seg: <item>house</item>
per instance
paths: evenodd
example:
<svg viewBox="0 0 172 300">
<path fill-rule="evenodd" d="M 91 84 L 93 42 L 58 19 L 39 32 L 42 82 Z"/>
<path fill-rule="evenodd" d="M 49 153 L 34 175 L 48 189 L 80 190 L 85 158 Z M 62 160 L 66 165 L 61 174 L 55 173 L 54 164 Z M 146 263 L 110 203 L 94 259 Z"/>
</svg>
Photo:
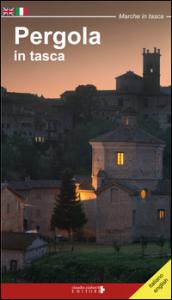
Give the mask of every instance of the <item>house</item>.
<svg viewBox="0 0 172 300">
<path fill-rule="evenodd" d="M 28 178 L 24 181 L 12 181 L 9 183 L 11 187 L 19 193 L 25 198 L 24 221 L 24 231 L 31 231 L 35 230 L 42 234 L 47 235 L 51 235 L 51 216 L 54 208 L 55 200 L 58 195 L 60 191 L 60 187 L 61 183 L 59 180 L 32 180 Z"/>
<path fill-rule="evenodd" d="M 11 187 L 23 196 L 25 200 L 24 219 L 24 231 L 29 232 L 37 231 L 41 234 L 50 236 L 54 235 L 51 229 L 51 218 L 55 204 L 55 201 L 58 196 L 60 192 L 61 182 L 60 180 L 35 180 L 27 179 L 24 181 L 12 181 L 9 183 Z M 80 194 L 80 199 L 82 202 L 85 213 L 89 216 L 89 221 L 84 231 L 89 237 L 95 236 L 96 226 L 96 221 L 95 217 L 96 211 L 96 194 L 94 189 L 91 185 L 90 177 L 80 176 L 76 176 L 76 188 L 80 190 L 76 192 Z M 58 230 L 58 233 L 65 235 L 67 234 L 62 230 Z M 87 199 L 84 201 L 82 200 Z"/>
<path fill-rule="evenodd" d="M 34 260 L 43 256 L 47 254 L 48 250 L 48 243 L 46 242 L 36 234 L 29 234 L 21 232 L 2 232 L 2 270 L 3 272 L 8 271 L 16 271 L 21 269 L 32 262 Z"/>
<path fill-rule="evenodd" d="M 1 224 L 1 231 L 7 231 L 22 232 L 23 230 L 24 210 L 25 199 L 24 198 L 20 193 L 16 191 L 9 185 L 5 183 L 1 184 L 1 219 L 2 217 Z"/>
</svg>

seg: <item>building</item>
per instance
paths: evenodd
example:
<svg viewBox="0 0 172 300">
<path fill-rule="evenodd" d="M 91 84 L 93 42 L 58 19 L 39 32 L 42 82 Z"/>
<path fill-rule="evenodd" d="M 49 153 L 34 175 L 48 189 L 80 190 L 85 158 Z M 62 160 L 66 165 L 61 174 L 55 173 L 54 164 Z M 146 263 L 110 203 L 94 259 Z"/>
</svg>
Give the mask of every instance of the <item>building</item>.
<svg viewBox="0 0 172 300">
<path fill-rule="evenodd" d="M 163 141 L 151 135 L 139 127 L 137 113 L 130 108 L 124 111 L 120 126 L 112 131 L 95 138 L 90 141 L 92 148 L 92 175 L 89 177 L 80 177 L 76 176 L 76 188 L 88 220 L 88 222 L 84 228 L 84 235 L 87 237 L 96 237 L 97 243 L 113 243 L 113 241 L 118 241 L 126 243 L 137 240 L 144 236 L 152 240 L 157 238 L 162 234 L 166 239 L 170 239 L 170 199 L 171 193 L 169 180 L 163 180 L 162 173 L 162 164 L 163 153 L 165 145 Z M 60 190 L 60 181 L 32 181 L 25 183 L 11 183 L 11 185 L 25 197 L 29 209 L 25 214 L 27 217 L 28 229 L 35 229 L 38 225 L 40 233 L 47 234 L 52 234 L 50 226 L 50 222 L 55 200 Z"/>
<path fill-rule="evenodd" d="M 162 161 L 164 146 L 164 142 L 149 134 L 139 127 L 137 120 L 136 113 L 131 110 L 127 110 L 123 116 L 121 125 L 116 129 L 90 141 L 92 148 L 92 185 L 97 193 L 96 202 L 96 239 L 98 243 L 112 243 L 113 241 L 130 242 L 138 239 L 143 236 L 153 239 L 161 235 L 168 239 L 170 238 L 170 181 L 163 180 L 162 175 Z"/>
<path fill-rule="evenodd" d="M 51 217 L 55 203 L 55 200 L 58 195 L 60 191 L 60 180 L 34 180 L 26 179 L 26 181 L 10 181 L 10 185 L 21 194 L 25 199 L 24 222 L 24 230 L 27 231 L 33 230 L 45 235 L 51 235 Z"/>
<path fill-rule="evenodd" d="M 118 121 L 125 110 L 129 107 L 133 107 L 136 111 L 140 119 L 144 120 L 151 119 L 157 120 L 162 128 L 167 128 L 171 126 L 171 87 L 160 87 L 160 49 L 154 48 L 153 52 L 144 48 L 143 51 L 143 77 L 137 74 L 132 71 L 128 71 L 116 77 L 116 89 L 110 90 L 97 90 L 93 100 L 94 104 L 92 114 L 93 118 L 105 119 L 109 119 L 114 121 Z M 38 143 L 61 141 L 65 135 L 74 125 L 74 117 L 72 113 L 66 109 L 65 104 L 66 98 L 75 92 L 73 91 L 67 91 L 63 93 L 59 99 L 47 99 L 32 94 L 22 93 L 15 93 L 9 92 L 4 88 L 2 88 L 2 134 L 5 136 L 19 135 Z"/>
<path fill-rule="evenodd" d="M 160 87 L 160 50 L 155 48 L 153 52 L 143 48 L 143 78 L 130 70 L 116 78 L 116 90 L 97 91 L 94 101 L 93 117 L 97 118 L 117 120 L 120 126 L 113 131 L 89 141 L 92 148 L 92 175 L 86 178 L 76 177 L 76 187 L 88 220 L 84 230 L 86 236 L 96 236 L 97 243 L 111 243 L 115 240 L 130 242 L 138 239 L 142 235 L 152 238 L 156 238 L 162 234 L 168 239 L 170 235 L 169 225 L 170 197 L 169 181 L 162 178 L 162 174 L 164 143 L 160 140 L 144 131 L 139 125 L 144 120 L 153 119 L 158 121 L 163 129 L 171 126 L 171 100 L 168 88 Z M 15 134 L 16 122 L 23 123 L 28 130 L 27 136 L 33 136 L 36 142 L 43 142 L 53 135 L 53 131 L 49 132 L 50 127 L 54 132 L 53 140 L 57 140 L 60 126 L 53 125 L 67 98 L 74 91 L 67 91 L 62 96 L 64 102 L 60 104 L 50 102 L 46 103 L 45 99 L 33 100 L 34 106 L 21 105 L 21 100 L 16 107 L 15 101 L 9 100 L 11 106 L 6 103 L 4 112 L 5 116 L 3 128 L 5 134 L 10 135 Z M 55 200 L 60 190 L 60 181 L 38 181 L 31 180 L 23 182 L 10 182 L 11 187 L 25 198 L 26 204 L 24 215 L 24 230 L 36 230 L 47 235 L 51 234 L 50 222 Z M 68 111 L 67 115 L 62 114 L 60 118 L 63 123 L 63 133 L 70 128 L 73 118 L 70 114 L 68 124 Z M 27 119 L 23 120 L 26 110 L 33 119 L 30 124 Z M 9 96 L 7 91 L 3 90 L 4 101 Z M 19 123 L 20 130 L 16 132 L 21 134 L 22 130 Z M 19 95 L 14 95 L 17 102 Z M 43 122 L 50 125 L 44 127 Z M 16 118 L 19 109 L 19 118 Z M 5 122 L 9 118 L 8 124 Z M 31 103 L 29 98 L 28 103 Z"/>
<path fill-rule="evenodd" d="M 143 77 L 130 70 L 116 77 L 116 89 L 112 90 L 98 90 L 93 100 L 94 101 L 93 118 L 105 119 L 115 121 L 119 121 L 123 113 L 127 108 L 132 107 L 136 111 L 139 118 L 142 121 L 150 119 L 158 121 L 161 127 L 165 129 L 171 126 L 171 87 L 160 87 L 160 49 L 154 48 L 153 52 L 144 48 L 143 51 Z M 67 91 L 61 95 L 64 101 L 75 91 Z"/>
<path fill-rule="evenodd" d="M 17 135 L 38 143 L 61 141 L 64 135 L 72 126 L 72 118 L 69 113 L 69 112 L 65 110 L 62 99 L 47 99 L 30 94 L 22 93 L 15 93 L 9 92 L 2 88 L 2 136 L 10 136 Z"/>
<path fill-rule="evenodd" d="M 29 234 L 18 232 L 3 232 L 2 235 L 2 271 L 4 272 L 9 271 L 14 272 L 21 269 L 29 264 L 34 260 L 48 253 L 48 243 L 46 242 L 35 234 Z"/>
<path fill-rule="evenodd" d="M 51 227 L 51 218 L 55 204 L 56 198 L 60 192 L 61 182 L 58 180 L 33 180 L 27 179 L 24 181 L 11 181 L 10 186 L 23 196 L 25 200 L 24 217 L 23 224 L 24 222 L 24 232 L 37 232 L 44 235 L 50 236 L 54 236 L 54 232 L 52 232 Z M 95 217 L 96 211 L 96 194 L 94 189 L 91 185 L 90 177 L 85 178 L 81 176 L 76 176 L 76 187 L 77 191 L 80 195 L 81 201 L 87 199 L 81 203 L 83 203 L 84 210 L 87 216 L 89 215 L 89 221 L 87 225 L 84 230 L 85 234 L 89 237 L 95 237 L 96 225 L 96 221 Z M 57 229 L 57 233 L 64 235 L 66 235 L 66 232 Z"/>
<path fill-rule="evenodd" d="M 1 219 L 2 217 L 1 224 L 1 231 L 5 231 L 22 232 L 23 230 L 24 209 L 25 201 L 24 197 L 19 193 L 15 191 L 12 187 L 5 183 L 6 184 L 1 184 Z"/>
</svg>

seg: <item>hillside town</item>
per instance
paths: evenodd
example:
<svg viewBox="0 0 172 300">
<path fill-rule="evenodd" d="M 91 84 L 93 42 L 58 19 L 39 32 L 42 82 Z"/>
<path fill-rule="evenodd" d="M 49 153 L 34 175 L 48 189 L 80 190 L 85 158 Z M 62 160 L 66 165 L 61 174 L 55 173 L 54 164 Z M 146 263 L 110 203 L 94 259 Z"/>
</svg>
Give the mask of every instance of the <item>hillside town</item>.
<svg viewBox="0 0 172 300">
<path fill-rule="evenodd" d="M 166 133 L 171 127 L 171 102 L 170 87 L 160 87 L 160 49 L 154 48 L 153 53 L 148 49 L 144 48 L 142 53 L 143 59 L 143 78 L 130 70 L 116 78 L 116 90 L 98 90 L 92 86 L 91 100 L 90 105 L 76 114 L 77 109 L 69 105 L 76 97 L 76 91 L 65 91 L 58 99 L 47 99 L 30 94 L 11 92 L 2 87 L 2 136 L 5 144 L 6 139 L 21 137 L 39 147 L 47 144 L 52 147 L 60 147 L 64 143 L 66 136 L 81 125 L 91 121 L 111 122 L 110 129 L 96 134 L 87 141 L 90 153 L 90 168 L 86 174 L 75 174 L 74 179 L 77 193 L 88 221 L 83 228 L 82 235 L 87 238 L 95 239 L 97 244 L 111 244 L 115 241 L 122 243 L 131 243 L 139 240 L 141 236 L 153 240 L 163 235 L 166 240 L 170 240 L 170 205 L 171 201 L 170 176 L 164 176 L 164 159 L 166 155 L 166 143 L 161 137 L 146 130 L 142 125 L 149 121 L 159 123 L 159 129 Z M 46 179 L 46 171 L 43 178 L 27 175 L 22 177 L 10 170 L 9 174 L 5 174 L 1 185 L 2 207 L 2 248 L 3 270 L 18 270 L 29 264 L 36 258 L 42 257 L 48 253 L 48 242 L 42 237 L 54 237 L 51 226 L 51 219 L 56 200 L 61 191 L 61 180 L 60 175 Z M 55 234 L 67 237 L 67 233 L 63 230 L 56 228 Z M 54 164 L 58 157 L 53 156 Z M 61 166 L 63 170 L 63 160 Z"/>
</svg>

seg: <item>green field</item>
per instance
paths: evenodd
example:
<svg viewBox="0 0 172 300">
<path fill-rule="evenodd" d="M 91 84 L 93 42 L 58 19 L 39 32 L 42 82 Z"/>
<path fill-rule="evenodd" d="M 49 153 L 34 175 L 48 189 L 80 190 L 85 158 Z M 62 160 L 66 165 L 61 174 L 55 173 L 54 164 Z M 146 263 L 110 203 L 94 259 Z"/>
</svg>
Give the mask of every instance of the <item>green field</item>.
<svg viewBox="0 0 172 300">
<path fill-rule="evenodd" d="M 71 246 L 67 244 L 64 244 L 55 248 L 51 246 L 49 255 L 46 256 L 36 261 L 28 268 L 15 274 L 10 274 L 10 273 L 3 275 L 3 282 L 30 282 L 39 283 L 37 282 L 62 283 L 73 282 L 80 283 L 113 282 L 111 283 L 124 282 L 134 282 L 141 283 L 147 280 L 162 266 L 169 260 L 170 250 L 170 246 L 167 242 L 162 249 L 157 244 L 148 244 L 143 255 L 142 249 L 140 244 L 134 244 L 121 247 L 120 251 L 117 253 L 112 246 L 103 246 L 92 244 L 75 244 L 73 253 L 71 250 Z"/>
</svg>

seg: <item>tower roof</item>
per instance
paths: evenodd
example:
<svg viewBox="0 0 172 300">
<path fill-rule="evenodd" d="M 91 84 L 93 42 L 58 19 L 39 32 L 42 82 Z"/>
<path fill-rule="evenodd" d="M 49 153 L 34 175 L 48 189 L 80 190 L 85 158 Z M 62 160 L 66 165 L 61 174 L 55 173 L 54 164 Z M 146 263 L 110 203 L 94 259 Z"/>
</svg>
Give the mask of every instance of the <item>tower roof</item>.
<svg viewBox="0 0 172 300">
<path fill-rule="evenodd" d="M 92 142 L 124 142 L 146 144 L 153 144 L 164 145 L 165 143 L 161 140 L 158 138 L 148 133 L 142 129 L 141 128 L 128 126 L 120 125 L 119 127 L 114 130 L 97 137 L 89 141 Z"/>
</svg>

